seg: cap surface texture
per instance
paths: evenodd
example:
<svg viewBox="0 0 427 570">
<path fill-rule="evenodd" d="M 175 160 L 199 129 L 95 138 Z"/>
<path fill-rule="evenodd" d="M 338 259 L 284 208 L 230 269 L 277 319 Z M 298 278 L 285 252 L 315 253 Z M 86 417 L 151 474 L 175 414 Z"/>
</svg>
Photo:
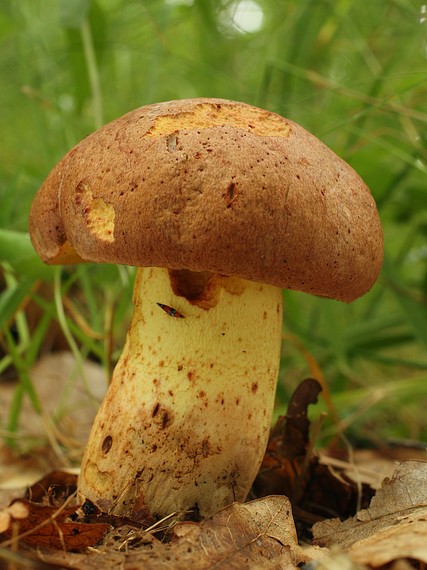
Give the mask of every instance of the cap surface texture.
<svg viewBox="0 0 427 570">
<path fill-rule="evenodd" d="M 109 123 L 80 142 L 53 169 L 35 197 L 30 214 L 29 228 L 35 249 L 46 263 L 74 263 L 81 260 L 221 273 L 350 302 L 366 292 L 376 280 L 382 263 L 383 251 L 382 231 L 375 203 L 369 189 L 355 171 L 320 141 L 297 124 L 276 114 L 246 104 L 218 99 L 190 99 L 149 105 L 135 110 Z"/>
</svg>

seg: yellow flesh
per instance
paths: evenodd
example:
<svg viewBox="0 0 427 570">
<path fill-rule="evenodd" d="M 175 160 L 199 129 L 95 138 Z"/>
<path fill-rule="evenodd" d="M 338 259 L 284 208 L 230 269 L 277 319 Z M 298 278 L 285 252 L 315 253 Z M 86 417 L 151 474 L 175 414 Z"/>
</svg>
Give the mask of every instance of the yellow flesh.
<svg viewBox="0 0 427 570">
<path fill-rule="evenodd" d="M 197 508 L 204 517 L 234 500 L 244 500 L 261 463 L 269 433 L 279 363 L 282 315 L 281 289 L 234 278 L 214 277 L 209 286 L 216 292 L 214 306 L 208 309 L 189 303 L 184 297 L 175 295 L 172 289 L 169 272 L 163 269 L 147 268 L 138 270 L 134 295 L 134 314 L 124 350 L 115 370 L 109 390 L 95 421 L 83 462 L 79 484 L 79 493 L 109 512 L 136 516 L 145 505 L 153 515 L 162 517 L 172 512 Z M 171 306 L 186 318 L 171 316 L 156 303 Z"/>
</svg>

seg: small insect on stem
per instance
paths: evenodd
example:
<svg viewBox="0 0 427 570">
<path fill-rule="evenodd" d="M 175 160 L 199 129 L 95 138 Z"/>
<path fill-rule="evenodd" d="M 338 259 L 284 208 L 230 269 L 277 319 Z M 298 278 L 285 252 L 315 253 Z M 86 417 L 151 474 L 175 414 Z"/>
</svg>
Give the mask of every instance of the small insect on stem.
<svg viewBox="0 0 427 570">
<path fill-rule="evenodd" d="M 175 309 L 167 305 L 161 303 L 157 303 L 158 306 L 170 316 L 172 317 L 179 318 L 185 318 L 185 316 L 183 315 Z"/>
</svg>

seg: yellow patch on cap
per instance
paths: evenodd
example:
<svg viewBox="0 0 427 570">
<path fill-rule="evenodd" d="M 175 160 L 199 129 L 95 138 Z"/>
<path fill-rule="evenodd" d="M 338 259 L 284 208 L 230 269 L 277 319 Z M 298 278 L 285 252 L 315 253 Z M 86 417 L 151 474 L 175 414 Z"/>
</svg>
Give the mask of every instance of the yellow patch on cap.
<svg viewBox="0 0 427 570">
<path fill-rule="evenodd" d="M 152 137 L 167 136 L 179 130 L 204 129 L 218 126 L 232 126 L 260 136 L 275 137 L 288 137 L 291 131 L 291 127 L 285 119 L 275 114 L 255 108 L 244 106 L 220 104 L 200 104 L 191 112 L 185 112 L 174 114 L 160 115 L 155 119 L 154 124 L 145 136 Z"/>
<path fill-rule="evenodd" d="M 112 205 L 107 203 L 101 198 L 92 199 L 86 215 L 87 223 L 89 230 L 101 240 L 109 242 L 114 242 L 115 211 Z"/>
</svg>

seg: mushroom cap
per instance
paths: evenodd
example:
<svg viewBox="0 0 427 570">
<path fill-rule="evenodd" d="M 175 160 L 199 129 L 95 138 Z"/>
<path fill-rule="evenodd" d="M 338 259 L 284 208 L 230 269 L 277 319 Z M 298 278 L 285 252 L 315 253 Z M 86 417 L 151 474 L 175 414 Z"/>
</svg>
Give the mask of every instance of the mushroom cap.
<svg viewBox="0 0 427 570">
<path fill-rule="evenodd" d="M 33 201 L 29 221 L 30 234 L 36 251 L 46 263 L 57 264 L 91 261 L 219 273 L 351 302 L 373 286 L 381 267 L 383 254 L 382 229 L 374 200 L 367 186 L 352 168 L 301 126 L 274 113 L 243 103 L 219 99 L 199 98 L 158 103 L 139 108 L 105 125 L 80 142 L 53 168 Z"/>
</svg>

